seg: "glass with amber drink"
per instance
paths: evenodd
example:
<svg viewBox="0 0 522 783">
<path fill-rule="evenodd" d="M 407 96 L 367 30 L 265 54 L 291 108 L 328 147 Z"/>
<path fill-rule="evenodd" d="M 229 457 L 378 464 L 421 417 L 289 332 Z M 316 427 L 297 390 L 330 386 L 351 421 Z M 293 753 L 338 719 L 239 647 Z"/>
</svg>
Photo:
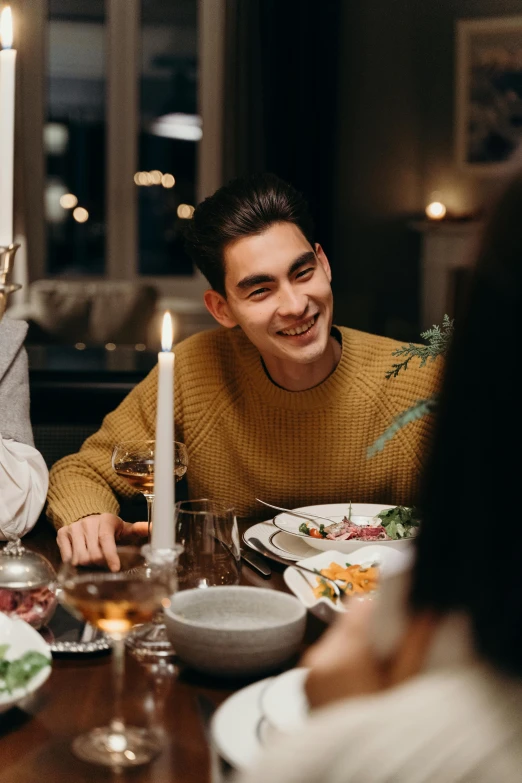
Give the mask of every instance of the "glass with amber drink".
<svg viewBox="0 0 522 783">
<path fill-rule="evenodd" d="M 112 651 L 114 699 L 113 717 L 108 726 L 96 728 L 74 740 L 73 749 L 77 756 L 85 760 L 115 768 L 133 766 L 147 762 L 161 749 L 161 741 L 157 733 L 145 728 L 126 725 L 123 716 L 122 703 L 124 672 L 125 638 L 134 625 L 150 622 L 161 608 L 168 606 L 176 585 L 176 565 L 179 549 L 155 552 L 148 545 L 140 549 L 133 547 L 117 547 L 121 570 L 114 572 L 105 564 L 82 566 L 63 563 L 57 578 L 59 600 L 73 613 L 103 631 L 112 641 Z"/>
<path fill-rule="evenodd" d="M 149 538 L 154 496 L 154 462 L 155 440 L 145 440 L 125 441 L 118 444 L 113 448 L 112 465 L 117 475 L 132 487 L 140 491 L 147 500 L 147 515 Z M 186 447 L 183 443 L 174 441 L 174 478 L 177 482 L 186 474 L 188 463 L 188 456 Z"/>
</svg>

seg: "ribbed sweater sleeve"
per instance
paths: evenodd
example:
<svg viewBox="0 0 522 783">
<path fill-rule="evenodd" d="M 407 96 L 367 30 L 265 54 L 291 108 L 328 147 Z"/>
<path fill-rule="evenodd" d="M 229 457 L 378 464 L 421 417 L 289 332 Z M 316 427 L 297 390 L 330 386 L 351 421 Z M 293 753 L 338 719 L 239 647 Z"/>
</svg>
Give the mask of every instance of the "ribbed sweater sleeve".
<svg viewBox="0 0 522 783">
<path fill-rule="evenodd" d="M 79 452 L 63 458 L 54 465 L 51 471 L 48 497 L 47 514 L 57 528 L 89 515 L 106 512 L 119 513 L 119 505 L 116 495 L 131 497 L 139 493 L 117 476 L 112 467 L 112 453 L 115 445 L 126 440 L 150 439 L 154 437 L 157 388 L 157 367 L 124 399 L 115 410 L 104 418 L 101 428 L 86 440 Z"/>
</svg>

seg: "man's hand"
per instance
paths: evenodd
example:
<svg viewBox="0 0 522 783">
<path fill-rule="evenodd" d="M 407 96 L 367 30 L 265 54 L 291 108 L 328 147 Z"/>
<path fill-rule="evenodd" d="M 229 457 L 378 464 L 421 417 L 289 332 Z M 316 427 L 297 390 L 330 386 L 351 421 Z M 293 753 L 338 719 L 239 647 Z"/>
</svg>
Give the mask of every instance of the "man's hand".
<svg viewBox="0 0 522 783">
<path fill-rule="evenodd" d="M 63 561 L 70 562 L 74 565 L 86 565 L 90 563 L 101 563 L 106 561 L 112 571 L 119 571 L 120 563 L 116 549 L 117 543 L 124 544 L 145 544 L 147 535 L 147 522 L 128 523 L 110 512 L 85 517 L 70 525 L 64 526 L 58 530 L 57 541 Z"/>
</svg>

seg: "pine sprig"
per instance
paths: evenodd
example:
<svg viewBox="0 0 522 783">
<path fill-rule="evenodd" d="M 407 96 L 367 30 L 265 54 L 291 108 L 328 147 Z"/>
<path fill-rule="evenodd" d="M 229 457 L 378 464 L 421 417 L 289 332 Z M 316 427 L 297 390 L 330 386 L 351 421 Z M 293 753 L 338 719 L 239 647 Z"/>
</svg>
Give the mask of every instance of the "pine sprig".
<svg viewBox="0 0 522 783">
<path fill-rule="evenodd" d="M 422 418 L 436 409 L 438 402 L 438 394 L 423 400 L 418 400 L 414 405 L 398 414 L 384 432 L 367 450 L 367 458 L 371 458 L 376 454 L 384 449 L 386 443 L 392 439 L 398 431 L 407 425 Z"/>
<path fill-rule="evenodd" d="M 392 356 L 401 357 L 406 357 L 403 361 L 392 365 L 392 369 L 385 373 L 386 379 L 396 378 L 401 370 L 406 370 L 411 360 L 414 358 L 420 359 L 420 367 L 425 366 L 428 361 L 434 361 L 437 357 L 446 353 L 454 330 L 454 321 L 446 314 L 444 316 L 442 326 L 435 325 L 430 329 L 421 333 L 422 339 L 428 342 L 428 345 L 421 346 L 410 343 L 406 346 L 399 348 L 392 352 Z"/>
</svg>

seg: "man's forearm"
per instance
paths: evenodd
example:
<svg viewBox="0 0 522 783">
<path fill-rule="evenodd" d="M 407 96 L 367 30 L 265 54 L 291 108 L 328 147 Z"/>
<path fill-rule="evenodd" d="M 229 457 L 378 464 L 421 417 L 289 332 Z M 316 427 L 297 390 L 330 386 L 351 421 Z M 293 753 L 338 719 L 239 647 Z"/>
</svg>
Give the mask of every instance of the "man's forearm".
<svg viewBox="0 0 522 783">
<path fill-rule="evenodd" d="M 118 515 L 119 509 L 119 503 L 111 487 L 98 476 L 94 478 L 84 469 L 77 470 L 74 465 L 62 466 L 58 462 L 57 467 L 52 470 L 48 496 L 47 515 L 57 529 L 65 525 L 69 525 L 81 518 L 95 514 L 100 514 L 106 512 Z"/>
</svg>

